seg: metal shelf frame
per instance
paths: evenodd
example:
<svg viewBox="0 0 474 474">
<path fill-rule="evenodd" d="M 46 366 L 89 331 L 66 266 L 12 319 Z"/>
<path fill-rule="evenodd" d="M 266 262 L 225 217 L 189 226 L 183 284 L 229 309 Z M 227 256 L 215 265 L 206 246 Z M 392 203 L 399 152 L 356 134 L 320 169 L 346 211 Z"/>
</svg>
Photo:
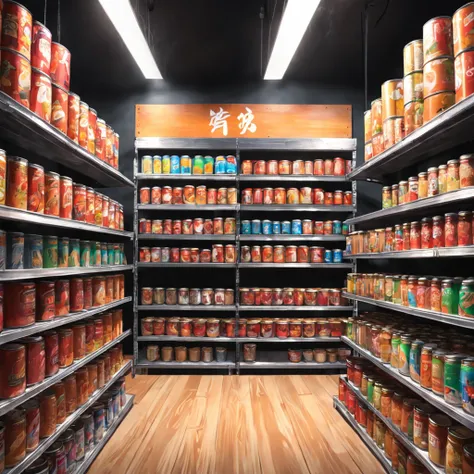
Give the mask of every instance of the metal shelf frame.
<svg viewBox="0 0 474 474">
<path fill-rule="evenodd" d="M 238 197 L 241 193 L 241 183 L 256 182 L 308 182 L 349 183 L 347 176 L 257 176 L 240 174 L 242 154 L 248 151 L 284 152 L 289 151 L 352 153 L 352 167 L 356 167 L 356 139 L 185 139 L 140 137 L 135 139 L 134 180 L 135 184 L 134 241 L 135 256 L 134 289 L 134 353 L 135 367 L 142 369 L 198 369 L 225 368 L 240 373 L 240 367 L 247 369 L 342 369 L 345 364 L 327 364 L 307 363 L 295 364 L 281 360 L 273 363 L 264 362 L 247 365 L 241 361 L 241 344 L 245 342 L 267 343 L 329 343 L 340 342 L 340 338 L 290 339 L 237 338 L 241 312 L 260 311 L 280 313 L 284 311 L 326 312 L 331 313 L 354 311 L 352 307 L 250 307 L 240 306 L 241 269 L 274 269 L 278 268 L 293 269 L 343 269 L 355 271 L 356 263 L 346 262 L 338 264 L 281 264 L 239 263 L 241 242 L 299 242 L 345 242 L 345 236 L 339 235 L 241 235 L 241 219 L 253 212 L 299 212 L 355 215 L 356 205 L 325 206 L 321 205 L 165 205 L 138 204 L 138 187 L 146 180 L 175 180 L 183 183 L 187 180 L 234 181 Z M 145 268 L 179 268 L 232 268 L 235 273 L 235 306 L 193 306 L 139 305 L 138 274 Z M 234 338 L 177 338 L 172 340 L 168 337 L 140 336 L 140 316 L 153 311 L 161 312 L 186 311 L 220 311 L 233 312 L 236 320 L 236 333 Z M 140 156 L 161 151 L 169 153 L 189 150 L 203 152 L 207 150 L 228 151 L 236 156 L 238 173 L 234 176 L 144 175 L 139 172 Z M 238 260 L 236 264 L 183 264 L 141 263 L 137 261 L 139 248 L 145 240 L 163 241 L 226 240 L 235 241 Z M 226 212 L 236 218 L 236 236 L 230 236 L 196 236 L 169 235 L 165 236 L 138 235 L 138 220 L 146 211 L 155 215 L 159 212 L 169 216 L 169 211 L 212 212 Z M 188 342 L 235 343 L 235 360 L 224 363 L 212 363 L 148 362 L 140 350 L 142 342 L 161 341 Z M 357 184 L 351 182 L 354 204 L 357 199 Z"/>
<path fill-rule="evenodd" d="M 138 234 L 138 240 L 149 240 L 156 241 L 160 240 L 187 241 L 223 241 L 232 242 L 236 240 L 235 234 Z"/>
<path fill-rule="evenodd" d="M 212 268 L 227 269 L 236 267 L 236 263 L 181 263 L 183 262 L 175 263 L 160 263 L 155 262 L 147 263 L 139 262 L 137 266 L 140 268 L 175 268 L 179 267 L 188 268 Z"/>
<path fill-rule="evenodd" d="M 368 259 L 372 260 L 393 259 L 422 258 L 442 258 L 465 257 L 470 257 L 474 256 L 474 245 L 470 245 L 468 246 L 445 247 L 426 249 L 421 249 L 400 251 L 373 253 L 349 254 L 344 254 L 344 258 L 349 259 Z"/>
<path fill-rule="evenodd" d="M 244 337 L 218 337 L 214 338 L 210 337 L 192 337 L 170 336 L 163 335 L 165 336 L 138 336 L 138 342 L 164 342 L 168 341 L 179 342 L 205 342 L 210 343 L 237 342 L 252 343 L 250 342 L 259 343 L 284 343 L 288 342 L 305 343 L 318 343 L 337 342 L 341 342 L 341 337 L 331 337 L 323 338 L 325 337 L 305 338 L 289 338 L 281 339 L 276 337 L 268 338 L 264 338 L 260 337 L 256 338 Z"/>
</svg>

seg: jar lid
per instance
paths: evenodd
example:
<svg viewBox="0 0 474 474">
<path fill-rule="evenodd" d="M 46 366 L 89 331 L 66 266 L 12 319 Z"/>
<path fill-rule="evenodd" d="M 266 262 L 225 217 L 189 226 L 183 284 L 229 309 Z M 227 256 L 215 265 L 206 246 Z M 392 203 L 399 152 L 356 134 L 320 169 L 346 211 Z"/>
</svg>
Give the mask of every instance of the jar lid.
<svg viewBox="0 0 474 474">
<path fill-rule="evenodd" d="M 419 399 L 413 398 L 405 398 L 403 401 L 403 405 L 409 407 L 416 407 L 414 406 L 420 403 L 421 403 Z"/>
<path fill-rule="evenodd" d="M 466 427 L 461 425 L 456 425 L 458 426 L 453 426 L 449 428 L 448 429 L 448 437 L 453 438 L 457 440 L 464 440 L 473 439 L 474 437 L 474 432 L 472 431 Z"/>
<path fill-rule="evenodd" d="M 459 164 L 459 160 L 457 159 L 451 159 L 453 160 L 449 160 L 447 163 L 448 167 L 450 165 L 455 165 Z"/>
<path fill-rule="evenodd" d="M 473 159 L 474 158 L 474 154 L 463 154 L 465 155 L 461 155 L 459 159 L 461 162 L 467 160 Z"/>
<path fill-rule="evenodd" d="M 439 166 L 438 169 L 438 170 L 443 169 L 447 169 L 447 165 L 445 164 L 443 164 Z"/>
<path fill-rule="evenodd" d="M 418 175 L 418 177 L 427 177 L 428 173 L 426 172 L 420 172 Z"/>
</svg>

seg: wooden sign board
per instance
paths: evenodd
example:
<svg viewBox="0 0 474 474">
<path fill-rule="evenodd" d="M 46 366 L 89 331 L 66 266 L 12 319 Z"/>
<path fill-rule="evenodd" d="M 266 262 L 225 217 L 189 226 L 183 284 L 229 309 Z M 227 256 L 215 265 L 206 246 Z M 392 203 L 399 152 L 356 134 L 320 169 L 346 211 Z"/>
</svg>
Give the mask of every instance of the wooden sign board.
<svg viewBox="0 0 474 474">
<path fill-rule="evenodd" d="M 185 138 L 352 138 L 352 107 L 348 105 L 295 105 L 229 104 L 177 104 L 167 105 L 137 104 L 136 109 L 136 137 Z"/>
</svg>

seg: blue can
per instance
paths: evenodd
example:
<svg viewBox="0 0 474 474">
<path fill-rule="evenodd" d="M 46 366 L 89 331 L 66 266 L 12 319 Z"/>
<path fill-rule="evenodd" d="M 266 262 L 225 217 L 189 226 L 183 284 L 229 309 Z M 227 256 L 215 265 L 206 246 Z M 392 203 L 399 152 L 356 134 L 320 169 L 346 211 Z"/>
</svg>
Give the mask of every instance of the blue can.
<svg viewBox="0 0 474 474">
<path fill-rule="evenodd" d="M 114 265 L 114 244 L 109 244 L 111 243 L 107 244 L 107 265 L 112 266 L 110 265 Z"/>
<path fill-rule="evenodd" d="M 263 220 L 262 225 L 262 233 L 265 235 L 271 235 L 272 233 L 272 222 L 269 220 Z"/>
<path fill-rule="evenodd" d="M 215 160 L 215 174 L 225 174 L 226 172 L 226 160 L 224 156 L 217 156 Z"/>
<path fill-rule="evenodd" d="M 107 245 L 106 243 L 102 243 L 101 246 L 101 265 L 103 266 L 107 266 L 108 262 L 108 256 Z"/>
<path fill-rule="evenodd" d="M 281 233 L 284 234 L 291 234 L 291 225 L 290 221 L 283 221 L 281 224 Z"/>
<path fill-rule="evenodd" d="M 69 250 L 69 245 L 70 239 L 66 237 L 60 237 L 58 240 L 58 267 L 61 268 L 67 268 L 68 266 Z"/>
<path fill-rule="evenodd" d="M 342 234 L 342 222 L 338 220 L 334 220 L 333 223 L 333 234 Z"/>
<path fill-rule="evenodd" d="M 352 239 L 347 237 L 346 238 L 346 254 L 352 254 Z"/>
<path fill-rule="evenodd" d="M 113 396 L 109 393 L 108 393 L 101 397 L 100 402 L 104 405 L 105 411 L 104 409 L 105 419 L 105 428 L 108 429 L 111 425 L 114 419 L 113 400 Z"/>
<path fill-rule="evenodd" d="M 192 162 L 191 158 L 187 155 L 183 155 L 180 159 L 180 174 L 191 174 L 191 162 Z"/>
<path fill-rule="evenodd" d="M 227 155 L 229 156 L 226 156 L 226 174 L 236 174 L 237 168 L 236 160 L 235 156 L 231 155 Z"/>
<path fill-rule="evenodd" d="M 105 430 L 105 418 L 104 405 L 101 403 L 97 403 L 92 406 L 93 415 L 94 423 L 94 443 L 96 444 L 102 440 Z"/>
<path fill-rule="evenodd" d="M 88 452 L 94 445 L 94 419 L 92 413 L 87 413 L 82 415 L 80 419 L 84 425 L 84 441 L 85 451 Z"/>
<path fill-rule="evenodd" d="M 24 262 L 25 268 L 30 269 L 34 269 L 43 268 L 43 237 L 40 235 L 30 234 L 25 235 L 25 243 Z"/>
<path fill-rule="evenodd" d="M 292 219 L 291 229 L 291 233 L 297 235 L 301 235 L 302 233 L 302 221 L 298 219 L 294 219 L 293 221 Z"/>
<path fill-rule="evenodd" d="M 328 249 L 325 249 L 324 258 L 324 262 L 327 263 L 333 263 L 333 254 L 332 250 Z"/>
<path fill-rule="evenodd" d="M 120 391 L 116 389 L 112 392 L 113 404 L 113 408 L 114 418 L 118 417 L 118 416 L 120 412 Z"/>
<path fill-rule="evenodd" d="M 342 234 L 344 235 L 348 235 L 349 231 L 349 225 L 345 223 L 343 223 L 342 226 Z"/>
<path fill-rule="evenodd" d="M 273 221 L 272 226 L 273 230 L 273 234 L 281 234 L 281 226 L 280 221 Z"/>
<path fill-rule="evenodd" d="M 24 269 L 24 234 L 20 232 L 7 232 L 7 269 Z"/>
<path fill-rule="evenodd" d="M 251 234 L 251 224 L 249 220 L 243 220 L 241 223 L 241 234 Z"/>
<path fill-rule="evenodd" d="M 177 155 L 172 155 L 170 161 L 170 173 L 173 174 L 179 174 L 180 172 L 180 157 Z"/>
<path fill-rule="evenodd" d="M 341 249 L 334 249 L 333 252 L 333 263 L 342 263 L 343 259 L 343 253 Z"/>
<path fill-rule="evenodd" d="M 252 221 L 252 234 L 261 234 L 261 221 L 257 219 L 253 220 Z"/>
</svg>

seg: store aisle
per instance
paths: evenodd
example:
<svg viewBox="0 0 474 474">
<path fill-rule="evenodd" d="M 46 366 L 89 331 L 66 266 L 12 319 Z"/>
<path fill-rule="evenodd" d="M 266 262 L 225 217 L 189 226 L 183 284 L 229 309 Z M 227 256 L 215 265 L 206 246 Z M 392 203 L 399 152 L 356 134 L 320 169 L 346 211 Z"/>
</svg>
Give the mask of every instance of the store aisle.
<svg viewBox="0 0 474 474">
<path fill-rule="evenodd" d="M 138 376 L 133 380 L 127 380 L 127 391 L 136 395 L 135 406 L 91 467 L 89 474 L 203 473 L 273 473 L 376 474 L 385 472 L 352 430 L 332 407 L 332 396 L 338 392 L 337 376 L 294 375 L 284 376 L 183 376 Z"/>
</svg>

